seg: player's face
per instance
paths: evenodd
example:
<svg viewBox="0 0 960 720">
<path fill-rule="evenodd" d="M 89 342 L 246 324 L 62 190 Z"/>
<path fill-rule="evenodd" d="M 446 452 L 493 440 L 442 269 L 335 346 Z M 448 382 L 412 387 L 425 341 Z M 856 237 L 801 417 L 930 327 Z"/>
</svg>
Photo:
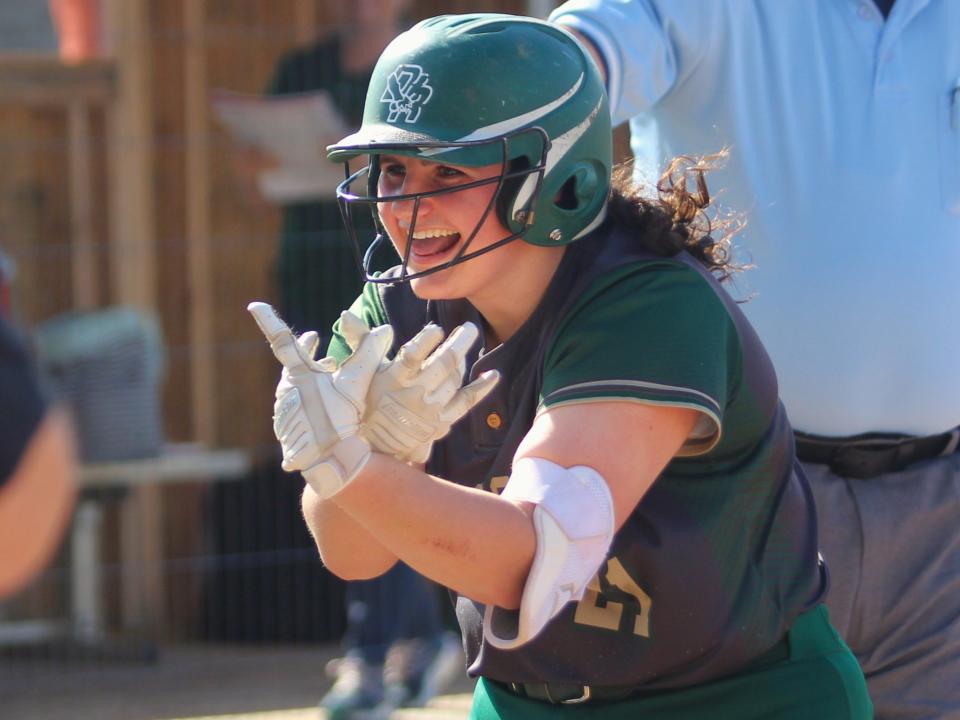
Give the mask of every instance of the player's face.
<svg viewBox="0 0 960 720">
<path fill-rule="evenodd" d="M 484 217 L 496 190 L 501 163 L 480 167 L 455 166 L 408 157 L 385 155 L 380 158 L 379 197 L 452 189 L 463 184 L 490 179 L 490 184 L 420 198 L 415 220 L 413 199 L 380 202 L 379 207 L 380 218 L 399 254 L 403 257 L 409 244 L 408 274 L 421 272 L 454 260 L 469 240 L 465 254 L 474 253 L 510 235 L 492 210 Z M 469 297 L 486 287 L 493 286 L 512 256 L 522 251 L 523 242 L 512 242 L 482 256 L 466 260 L 447 269 L 412 281 L 412 288 L 419 297 L 431 299 Z M 472 239 L 468 240 L 482 218 L 484 223 Z M 414 230 L 411 241 L 411 223 Z"/>
</svg>

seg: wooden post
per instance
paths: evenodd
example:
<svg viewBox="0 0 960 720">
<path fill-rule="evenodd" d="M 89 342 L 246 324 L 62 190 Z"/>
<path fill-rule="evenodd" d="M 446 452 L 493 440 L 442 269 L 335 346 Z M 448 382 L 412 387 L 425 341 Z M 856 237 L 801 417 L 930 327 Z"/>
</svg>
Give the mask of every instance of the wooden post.
<svg viewBox="0 0 960 720">
<path fill-rule="evenodd" d="M 162 638 L 164 631 L 165 605 L 165 583 L 163 563 L 164 557 L 162 535 L 162 488 L 154 482 L 132 487 L 122 507 L 119 532 L 122 577 L 120 582 L 122 627 L 142 635 L 142 639 L 155 643 Z"/>
<path fill-rule="evenodd" d="M 97 267 L 94 243 L 92 194 L 90 185 L 92 180 L 91 173 L 92 162 L 91 133 L 88 104 L 84 100 L 74 99 L 67 106 L 68 121 L 70 234 L 72 258 L 72 275 L 73 309 L 93 309 L 97 304 Z"/>
<path fill-rule="evenodd" d="M 156 307 L 156 283 L 155 212 L 153 178 L 154 158 L 152 112 L 151 42 L 149 37 L 147 0 L 129 0 L 111 5 L 116 14 L 110 24 L 112 28 L 117 72 L 117 99 L 110 121 L 112 180 L 110 188 L 112 225 L 111 260 L 111 285 L 114 301 L 134 305 L 151 313 Z"/>
<path fill-rule="evenodd" d="M 106 19 L 117 72 L 117 96 L 113 111 L 109 116 L 111 227 L 110 260 L 112 301 L 135 306 L 148 313 L 155 312 L 157 303 L 155 202 L 153 176 L 154 170 L 153 105 L 151 62 L 152 44 L 149 32 L 148 0 L 125 0 L 105 4 L 110 14 Z M 164 612 L 163 550 L 159 524 L 161 498 L 157 487 L 148 485 L 135 489 L 125 503 L 121 526 L 122 541 L 126 549 L 136 560 L 122 571 L 134 576 L 122 598 L 124 622 L 128 627 L 148 629 L 151 635 L 162 633 Z"/>
<path fill-rule="evenodd" d="M 210 164 L 210 132 L 205 33 L 206 23 L 206 0 L 184 0 L 185 45 L 184 80 L 186 195 L 186 219 L 190 306 L 191 389 L 194 438 L 210 447 L 216 442 L 216 432 L 213 315 L 213 289 L 214 275 L 211 261 Z"/>
</svg>

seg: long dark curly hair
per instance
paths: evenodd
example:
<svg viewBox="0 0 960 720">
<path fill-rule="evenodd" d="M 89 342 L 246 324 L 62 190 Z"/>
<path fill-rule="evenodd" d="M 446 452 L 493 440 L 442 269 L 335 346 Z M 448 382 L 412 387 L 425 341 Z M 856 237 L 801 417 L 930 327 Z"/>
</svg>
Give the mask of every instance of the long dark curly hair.
<svg viewBox="0 0 960 720">
<path fill-rule="evenodd" d="M 731 239 L 743 228 L 743 221 L 738 216 L 710 217 L 707 211 L 712 202 L 706 181 L 706 173 L 722 165 L 728 154 L 723 151 L 702 157 L 678 156 L 669 163 L 656 184 L 656 197 L 651 197 L 650 189 L 634 180 L 634 165 L 632 161 L 618 165 L 613 173 L 608 211 L 610 220 L 635 231 L 644 249 L 658 256 L 671 257 L 685 250 L 709 269 L 721 283 L 748 266 L 737 264 L 732 260 Z"/>
</svg>

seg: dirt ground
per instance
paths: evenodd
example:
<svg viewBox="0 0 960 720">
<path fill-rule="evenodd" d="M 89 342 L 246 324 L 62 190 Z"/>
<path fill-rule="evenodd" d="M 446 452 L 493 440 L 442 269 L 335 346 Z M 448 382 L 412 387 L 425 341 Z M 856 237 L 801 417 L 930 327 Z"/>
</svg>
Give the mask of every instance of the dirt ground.
<svg viewBox="0 0 960 720">
<path fill-rule="evenodd" d="M 107 660 L 52 660 L 4 658 L 0 661 L 0 716 L 5 720 L 200 720 L 214 717 L 220 720 L 322 720 L 316 703 L 331 682 L 324 672 L 325 663 L 336 654 L 337 646 L 252 647 L 203 644 L 166 647 L 155 662 Z M 435 699 L 429 708 L 396 711 L 390 720 L 465 720 L 473 684 L 463 675 L 445 695 Z"/>
</svg>

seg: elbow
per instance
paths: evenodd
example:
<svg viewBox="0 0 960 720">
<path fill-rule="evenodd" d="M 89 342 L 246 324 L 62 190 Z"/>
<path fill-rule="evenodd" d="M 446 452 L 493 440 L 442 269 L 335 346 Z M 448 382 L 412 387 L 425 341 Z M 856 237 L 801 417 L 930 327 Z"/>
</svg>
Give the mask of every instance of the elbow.
<svg viewBox="0 0 960 720">
<path fill-rule="evenodd" d="M 321 560 L 326 568 L 337 577 L 347 581 L 371 579 L 382 575 L 396 563 L 396 556 L 388 552 L 360 527 L 348 520 L 332 505 L 323 501 L 307 487 L 302 497 L 302 510 L 307 527 L 313 538 Z"/>
<path fill-rule="evenodd" d="M 351 558 L 324 551 L 319 546 L 320 558 L 325 567 L 333 574 L 344 581 L 352 581 L 369 580 L 381 576 L 391 568 L 396 562 L 385 564 L 360 563 Z"/>
<path fill-rule="evenodd" d="M 500 577 L 498 581 L 485 583 L 482 588 L 473 588 L 472 592 L 463 590 L 458 593 L 466 596 L 479 603 L 498 607 L 507 610 L 515 610 L 520 608 L 524 588 L 525 576 L 523 577 Z"/>
</svg>

